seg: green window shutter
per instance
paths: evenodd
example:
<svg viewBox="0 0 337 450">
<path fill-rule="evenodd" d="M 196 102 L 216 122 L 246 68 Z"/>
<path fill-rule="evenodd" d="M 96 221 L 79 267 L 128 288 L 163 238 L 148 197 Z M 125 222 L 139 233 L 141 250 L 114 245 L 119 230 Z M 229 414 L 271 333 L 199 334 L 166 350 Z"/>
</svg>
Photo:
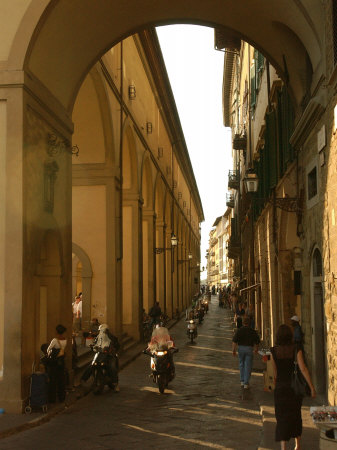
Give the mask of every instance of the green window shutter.
<svg viewBox="0 0 337 450">
<path fill-rule="evenodd" d="M 257 60 L 257 68 L 258 72 L 262 71 L 264 67 L 264 63 L 265 59 L 263 55 L 259 52 L 258 51 Z"/>
<path fill-rule="evenodd" d="M 265 118 L 266 122 L 265 142 L 265 146 L 266 156 L 268 157 L 269 175 L 269 190 L 276 187 L 278 179 L 277 172 L 277 140 L 276 117 L 276 113 L 274 109 L 269 113 L 267 113 Z"/>
<path fill-rule="evenodd" d="M 255 69 L 255 65 L 254 63 L 251 67 L 250 72 L 250 79 L 251 81 L 250 86 L 251 90 L 250 95 L 251 103 L 251 107 L 252 111 L 255 107 L 256 101 L 256 82 Z"/>
<path fill-rule="evenodd" d="M 282 95 L 280 91 L 278 91 L 277 98 L 278 98 L 277 103 L 277 123 L 279 138 L 279 150 L 278 159 L 279 175 L 280 179 L 286 171 L 285 150 L 283 133 L 282 114 Z"/>
<path fill-rule="evenodd" d="M 283 86 L 278 96 L 278 106 L 280 118 L 279 122 L 280 148 L 280 153 L 282 153 L 282 168 L 284 173 L 287 167 L 287 165 L 293 161 L 295 156 L 294 151 L 290 143 L 290 138 L 292 134 L 294 127 L 294 112 L 289 94 L 285 86 Z"/>
<path fill-rule="evenodd" d="M 256 70 L 256 89 L 259 90 L 262 76 L 263 71 L 264 67 L 264 56 L 257 50 L 255 50 L 254 55 L 255 64 Z"/>
</svg>

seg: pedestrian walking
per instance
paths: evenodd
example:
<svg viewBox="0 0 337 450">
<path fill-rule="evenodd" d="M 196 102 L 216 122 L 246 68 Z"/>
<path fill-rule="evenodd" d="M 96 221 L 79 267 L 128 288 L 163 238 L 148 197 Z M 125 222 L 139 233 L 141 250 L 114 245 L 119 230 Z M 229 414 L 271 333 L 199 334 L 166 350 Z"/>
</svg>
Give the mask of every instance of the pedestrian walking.
<svg viewBox="0 0 337 450">
<path fill-rule="evenodd" d="M 294 371 L 295 355 L 299 369 L 310 387 L 311 397 L 315 397 L 316 393 L 308 370 L 305 364 L 302 349 L 293 342 L 293 334 L 291 328 L 283 323 L 278 329 L 276 337 L 276 345 L 271 348 L 271 355 L 274 371 L 275 386 L 274 395 L 275 414 L 277 422 L 275 436 L 275 440 L 281 443 L 281 450 L 286 450 L 286 442 L 295 437 L 295 450 L 300 449 L 300 442 L 302 431 L 302 419 L 301 415 L 302 397 L 296 395 L 291 386 L 292 375 Z"/>
<path fill-rule="evenodd" d="M 295 315 L 291 317 L 291 324 L 293 328 L 293 336 L 295 344 L 300 345 L 303 351 L 303 340 L 304 334 L 299 323 L 300 321 L 299 317 L 296 315 Z"/>
<path fill-rule="evenodd" d="M 48 361 L 47 369 L 49 378 L 49 402 L 54 403 L 57 395 L 59 402 L 64 402 L 65 398 L 65 384 L 66 380 L 65 365 L 65 350 L 67 343 L 66 337 L 64 335 L 67 329 L 62 325 L 60 324 L 56 326 L 56 337 L 52 339 L 47 349 Z"/>
<path fill-rule="evenodd" d="M 235 320 L 237 328 L 241 328 L 243 324 L 243 318 L 245 315 L 245 311 L 244 307 L 242 303 L 239 303 L 238 306 L 238 308 L 235 315 Z"/>
<path fill-rule="evenodd" d="M 260 339 L 256 331 L 250 327 L 250 321 L 249 317 L 245 316 L 243 318 L 243 326 L 237 330 L 233 338 L 232 343 L 232 350 L 234 357 L 238 351 L 239 360 L 240 378 L 241 386 L 245 389 L 249 389 L 249 382 L 251 374 L 253 358 L 253 351 L 257 352 Z"/>
</svg>

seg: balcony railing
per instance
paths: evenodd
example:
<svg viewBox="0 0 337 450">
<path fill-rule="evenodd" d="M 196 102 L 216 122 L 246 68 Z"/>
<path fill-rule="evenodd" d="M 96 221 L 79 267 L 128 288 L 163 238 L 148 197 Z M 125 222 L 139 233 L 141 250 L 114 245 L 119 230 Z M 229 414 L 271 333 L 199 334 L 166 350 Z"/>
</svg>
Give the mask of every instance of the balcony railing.
<svg viewBox="0 0 337 450">
<path fill-rule="evenodd" d="M 232 208 L 234 208 L 234 194 L 230 193 L 227 193 L 226 196 L 226 206 Z"/>
<path fill-rule="evenodd" d="M 245 152 L 247 145 L 247 137 L 248 136 L 244 135 L 235 134 L 233 141 L 233 149 L 236 150 L 244 150 Z"/>
<path fill-rule="evenodd" d="M 230 170 L 228 174 L 228 188 L 231 189 L 239 189 L 239 171 L 237 170 Z"/>
<path fill-rule="evenodd" d="M 240 253 L 240 244 L 239 239 L 235 236 L 231 236 L 229 241 L 228 244 L 227 254 L 228 258 L 233 259 L 235 259 L 239 257 Z"/>
</svg>

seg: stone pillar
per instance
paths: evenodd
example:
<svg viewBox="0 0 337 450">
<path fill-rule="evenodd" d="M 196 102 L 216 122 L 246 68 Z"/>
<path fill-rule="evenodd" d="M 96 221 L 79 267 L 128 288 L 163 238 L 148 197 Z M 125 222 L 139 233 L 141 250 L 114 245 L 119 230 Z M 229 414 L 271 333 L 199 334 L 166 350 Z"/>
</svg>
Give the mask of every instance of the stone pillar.
<svg viewBox="0 0 337 450">
<path fill-rule="evenodd" d="M 165 243 L 166 243 L 165 248 L 170 250 L 165 250 L 166 272 L 166 277 L 165 275 L 166 283 L 166 300 L 165 311 L 169 317 L 172 317 L 173 307 L 173 264 L 174 252 L 177 250 L 173 250 L 171 244 L 171 238 L 172 230 L 166 230 Z"/>
<path fill-rule="evenodd" d="M 177 247 L 172 248 L 172 252 L 171 250 L 172 256 L 171 260 L 172 266 L 172 293 L 171 314 L 168 315 L 172 318 L 174 316 L 176 309 L 178 305 L 178 269 L 179 271 L 178 264 L 178 259 L 179 245 L 175 246 Z M 178 239 L 178 235 L 176 235 L 177 237 Z"/>
<path fill-rule="evenodd" d="M 123 330 L 133 337 L 137 340 L 140 338 L 140 321 L 142 309 L 142 260 L 141 205 L 141 201 L 138 194 L 123 192 L 123 259 L 122 263 L 123 297 Z"/>
<path fill-rule="evenodd" d="M 122 264 L 121 259 L 122 249 L 121 224 L 122 218 L 120 218 L 120 184 L 119 179 L 109 178 L 106 182 L 106 262 L 106 312 L 107 322 L 112 328 L 113 333 L 121 339 L 123 330 L 122 316 L 123 302 L 122 279 Z"/>
<path fill-rule="evenodd" d="M 157 221 L 156 224 L 156 238 L 155 247 L 157 250 L 155 254 L 155 258 L 156 262 L 155 266 L 156 268 L 156 285 L 155 300 L 159 302 L 162 310 L 165 310 L 166 306 L 166 253 L 164 249 L 165 243 L 165 239 L 166 227 L 164 223 Z"/>
<path fill-rule="evenodd" d="M 0 403 L 7 412 L 20 412 L 29 394 L 29 377 L 33 362 L 39 363 L 40 338 L 50 340 L 54 333 L 56 324 L 62 322 L 68 329 L 69 345 L 72 321 L 71 300 L 71 152 L 70 141 L 72 126 L 67 114 L 51 96 L 43 101 L 37 101 L 38 95 L 32 97 L 16 81 L 11 88 L 8 79 L 5 87 L 0 87 L 0 252 L 0 271 L 2 279 L 0 286 Z M 67 358 L 68 365 L 72 356 L 70 351 Z"/>
<path fill-rule="evenodd" d="M 154 211 L 150 210 L 143 211 L 142 215 L 143 223 L 142 227 L 143 241 L 143 306 L 147 312 L 151 308 L 154 303 L 155 299 L 155 249 L 154 235 L 155 223 L 155 216 Z"/>
</svg>

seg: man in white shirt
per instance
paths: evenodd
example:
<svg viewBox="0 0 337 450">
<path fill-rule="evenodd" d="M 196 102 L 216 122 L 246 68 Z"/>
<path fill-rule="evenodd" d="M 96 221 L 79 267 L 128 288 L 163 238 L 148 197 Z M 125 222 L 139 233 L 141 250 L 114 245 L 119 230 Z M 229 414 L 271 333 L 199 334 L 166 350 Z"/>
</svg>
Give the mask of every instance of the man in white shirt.
<svg viewBox="0 0 337 450">
<path fill-rule="evenodd" d="M 76 332 L 80 330 L 81 330 L 82 307 L 82 300 L 81 296 L 77 296 L 75 297 L 75 301 L 72 305 L 73 309 L 73 330 Z"/>
</svg>

